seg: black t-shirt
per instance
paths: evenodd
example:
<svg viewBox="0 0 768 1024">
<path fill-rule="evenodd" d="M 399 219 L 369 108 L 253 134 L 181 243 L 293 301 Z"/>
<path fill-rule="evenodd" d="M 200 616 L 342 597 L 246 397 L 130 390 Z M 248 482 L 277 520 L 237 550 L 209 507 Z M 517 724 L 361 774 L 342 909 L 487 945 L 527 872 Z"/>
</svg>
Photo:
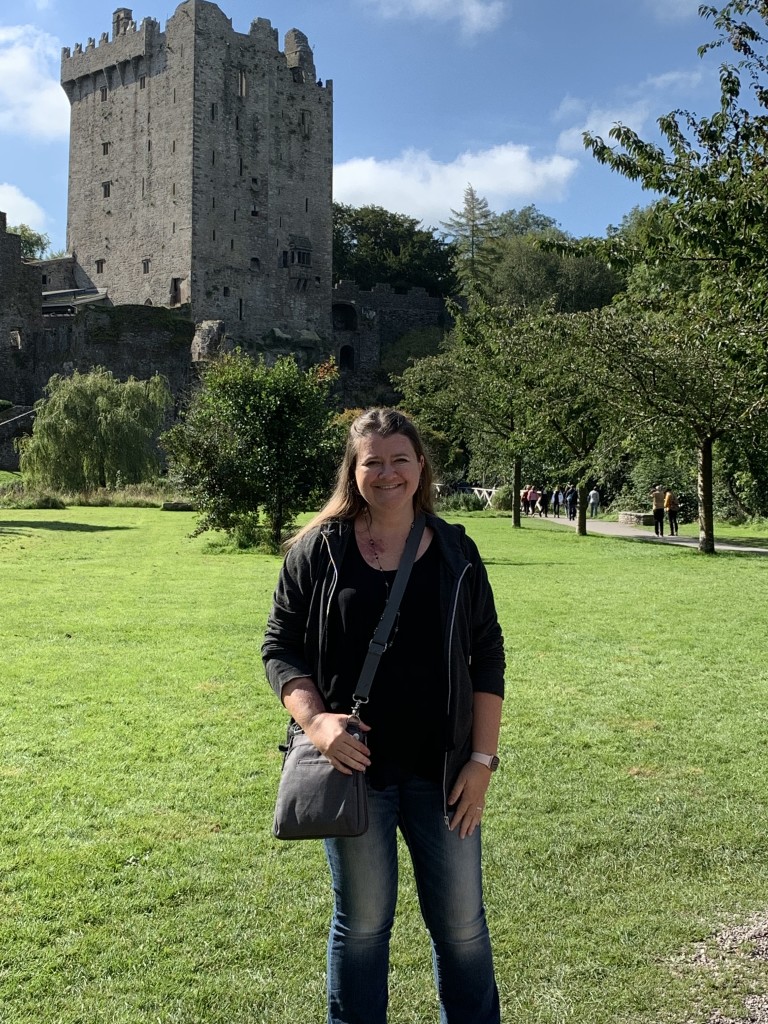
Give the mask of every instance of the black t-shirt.
<svg viewBox="0 0 768 1024">
<path fill-rule="evenodd" d="M 434 537 L 427 550 L 414 564 L 390 639 L 390 645 L 381 658 L 368 703 L 361 711 L 361 719 L 372 727 L 367 737 L 372 762 L 368 774 L 371 784 L 380 789 L 412 773 L 439 782 L 446 743 L 447 687 L 439 597 L 439 550 Z M 384 572 L 365 563 L 354 537 L 350 538 L 341 566 L 335 597 L 330 610 L 328 651 L 331 689 L 336 698 L 331 710 L 348 711 L 365 657 L 397 572 Z"/>
</svg>

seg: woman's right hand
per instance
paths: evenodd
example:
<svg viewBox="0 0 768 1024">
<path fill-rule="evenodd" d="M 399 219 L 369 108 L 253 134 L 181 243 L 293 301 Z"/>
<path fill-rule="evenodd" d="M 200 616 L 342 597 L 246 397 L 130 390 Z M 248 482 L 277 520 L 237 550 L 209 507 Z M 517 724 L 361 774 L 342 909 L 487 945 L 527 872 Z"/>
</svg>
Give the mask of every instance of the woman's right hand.
<svg viewBox="0 0 768 1024">
<path fill-rule="evenodd" d="M 353 771 L 364 771 L 371 763 L 368 749 L 365 744 L 355 738 L 347 729 L 349 715 L 322 712 L 316 714 L 303 725 L 304 731 L 311 741 L 328 759 L 335 768 L 345 774 L 351 775 Z M 360 720 L 359 724 L 361 731 L 366 732 L 371 728 Z"/>
</svg>

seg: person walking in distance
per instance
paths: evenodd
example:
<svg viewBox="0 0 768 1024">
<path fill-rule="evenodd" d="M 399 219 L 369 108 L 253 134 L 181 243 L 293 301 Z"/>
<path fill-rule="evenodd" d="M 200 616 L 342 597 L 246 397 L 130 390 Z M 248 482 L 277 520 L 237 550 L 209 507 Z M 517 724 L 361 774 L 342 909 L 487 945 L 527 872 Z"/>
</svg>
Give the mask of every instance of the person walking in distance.
<svg viewBox="0 0 768 1024">
<path fill-rule="evenodd" d="M 663 537 L 664 533 L 664 519 L 665 497 L 660 485 L 656 484 L 651 492 L 652 506 L 654 522 L 654 531 L 656 536 Z"/>
<path fill-rule="evenodd" d="M 589 504 L 590 517 L 593 518 L 597 516 L 600 502 L 600 494 L 596 487 L 593 487 L 588 496 L 588 506 Z"/>
<path fill-rule="evenodd" d="M 676 496 L 671 489 L 667 489 L 664 498 L 664 508 L 667 513 L 670 533 L 671 536 L 678 536 L 678 511 L 679 505 Z"/>
</svg>

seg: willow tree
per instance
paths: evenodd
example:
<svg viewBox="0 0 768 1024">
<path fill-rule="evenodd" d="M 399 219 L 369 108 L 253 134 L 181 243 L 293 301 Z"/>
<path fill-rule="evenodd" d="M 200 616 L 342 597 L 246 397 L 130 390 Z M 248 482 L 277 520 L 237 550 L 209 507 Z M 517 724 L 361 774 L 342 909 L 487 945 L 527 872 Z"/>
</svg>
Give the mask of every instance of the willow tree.
<svg viewBox="0 0 768 1024">
<path fill-rule="evenodd" d="M 157 439 L 172 399 L 166 380 L 157 374 L 148 380 L 129 379 L 123 383 L 106 369 L 99 367 L 88 373 L 51 377 L 45 389 L 45 396 L 36 403 L 33 433 L 19 442 L 20 468 L 25 481 L 62 490 L 83 491 L 141 482 L 150 478 L 158 471 Z"/>
</svg>

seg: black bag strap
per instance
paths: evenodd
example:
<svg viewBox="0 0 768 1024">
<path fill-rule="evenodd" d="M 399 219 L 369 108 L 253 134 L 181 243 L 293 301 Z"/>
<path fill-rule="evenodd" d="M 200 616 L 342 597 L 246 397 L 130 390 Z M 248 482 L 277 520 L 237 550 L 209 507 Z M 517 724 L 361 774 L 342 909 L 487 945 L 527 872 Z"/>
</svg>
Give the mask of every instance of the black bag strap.
<svg viewBox="0 0 768 1024">
<path fill-rule="evenodd" d="M 370 690 L 382 655 L 387 649 L 394 622 L 413 566 L 426 523 L 422 512 L 415 519 L 405 546 L 392 588 L 381 618 L 370 643 L 355 691 L 353 695 L 354 706 L 351 713 L 353 717 L 357 717 L 360 706 L 368 702 Z"/>
</svg>

